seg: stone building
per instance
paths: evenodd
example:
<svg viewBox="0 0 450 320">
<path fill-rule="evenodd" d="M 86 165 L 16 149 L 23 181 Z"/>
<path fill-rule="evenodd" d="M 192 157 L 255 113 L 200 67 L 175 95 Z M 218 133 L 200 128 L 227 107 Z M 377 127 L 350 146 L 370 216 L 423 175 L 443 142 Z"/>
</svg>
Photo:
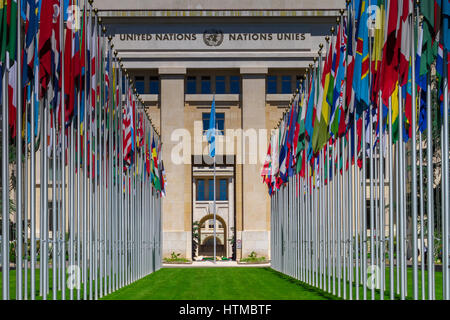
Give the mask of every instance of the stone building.
<svg viewBox="0 0 450 320">
<path fill-rule="evenodd" d="M 163 204 L 163 257 L 175 252 L 186 258 L 211 255 L 212 231 L 213 169 L 205 133 L 208 126 L 211 103 L 216 100 L 217 126 L 221 134 L 216 143 L 217 255 L 239 259 L 253 252 L 270 259 L 270 203 L 266 188 L 261 182 L 260 170 L 264 161 L 270 130 L 276 126 L 303 74 L 317 52 L 345 4 L 345 0 L 264 0 L 254 1 L 248 0 L 230 1 L 208 0 L 151 1 L 141 0 L 95 0 L 94 5 L 102 19 L 124 64 L 146 106 L 146 111 L 161 134 L 163 145 L 163 156 L 167 180 L 167 194 Z M 192 230 L 197 221 L 200 227 L 198 248 L 192 253 Z"/>
</svg>

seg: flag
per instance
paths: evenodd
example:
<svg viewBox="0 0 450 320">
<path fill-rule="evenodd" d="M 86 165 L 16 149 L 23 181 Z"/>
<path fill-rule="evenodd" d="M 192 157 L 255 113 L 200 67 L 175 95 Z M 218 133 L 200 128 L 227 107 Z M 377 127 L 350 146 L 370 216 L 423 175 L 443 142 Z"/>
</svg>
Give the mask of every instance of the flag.
<svg viewBox="0 0 450 320">
<path fill-rule="evenodd" d="M 269 168 L 271 161 L 271 144 L 269 141 L 269 145 L 265 160 L 264 164 L 261 171 L 261 176 L 263 177 L 263 181 L 266 181 L 266 179 L 269 173 Z"/>
<path fill-rule="evenodd" d="M 167 183 L 165 170 L 164 168 L 164 164 L 162 160 L 161 161 L 161 176 L 160 174 L 161 180 L 161 193 L 163 197 L 165 197 L 166 191 L 165 191 Z"/>
<path fill-rule="evenodd" d="M 408 74 L 410 67 L 410 62 L 412 39 L 412 33 L 411 35 L 412 28 L 411 19 L 413 7 L 411 0 L 403 0 L 403 4 L 401 20 L 401 32 L 401 40 L 399 60 L 399 72 L 400 86 L 406 85 L 408 81 Z"/>
<path fill-rule="evenodd" d="M 123 158 L 126 165 L 131 166 L 131 143 L 132 138 L 131 127 L 132 126 L 131 121 L 132 114 L 131 107 L 131 90 L 129 87 L 127 97 L 125 105 L 123 109 L 123 128 L 122 126 L 123 134 Z"/>
<path fill-rule="evenodd" d="M 156 147 L 154 137 L 153 135 L 152 140 L 152 153 L 153 165 L 154 173 L 153 171 L 154 177 L 154 184 L 155 188 L 157 191 L 161 191 L 160 178 L 159 179 L 158 160 L 158 156 L 156 151 Z"/>
<path fill-rule="evenodd" d="M 331 80 L 331 75 L 333 52 L 334 42 L 334 38 L 333 36 L 328 49 L 327 57 L 324 66 L 321 82 L 319 89 L 319 98 L 316 113 L 317 117 L 313 134 L 312 141 L 312 146 L 315 154 L 321 148 L 328 138 L 328 128 L 330 109 L 330 105 L 327 99 L 328 92 Z"/>
<path fill-rule="evenodd" d="M 343 101 L 344 96 L 345 74 L 345 67 L 347 46 L 346 21 L 344 16 L 343 21 L 339 27 L 338 36 L 340 40 L 339 48 L 338 46 L 336 50 L 339 50 L 339 59 L 337 69 L 337 74 L 334 87 L 333 96 L 333 110 L 331 114 L 330 125 L 331 132 L 335 138 L 338 134 L 340 121 L 340 118 L 345 118 Z"/>
<path fill-rule="evenodd" d="M 399 103 L 398 90 L 399 90 L 398 86 L 398 82 L 397 82 L 392 95 L 391 102 L 391 108 L 392 116 L 391 114 L 392 124 L 392 143 L 395 144 L 398 139 L 398 128 L 399 124 L 398 123 L 399 107 Z"/>
<path fill-rule="evenodd" d="M 207 132 L 207 140 L 209 144 L 209 156 L 213 158 L 215 157 L 215 143 L 216 127 L 216 123 L 215 102 L 215 97 L 213 97 L 211 108 L 209 123 L 209 128 Z"/>
<path fill-rule="evenodd" d="M 361 116 L 363 110 L 366 110 L 370 104 L 369 91 L 369 49 L 368 43 L 369 39 L 368 35 L 367 16 L 367 2 L 363 0 L 360 5 L 357 33 L 356 53 L 355 62 L 355 66 L 352 85 L 355 92 L 355 103 L 356 119 Z"/>
<path fill-rule="evenodd" d="M 57 59 L 56 52 L 59 52 L 59 15 L 60 9 L 58 0 L 42 0 L 40 20 L 39 39 L 39 60 L 40 64 L 39 75 L 39 81 L 41 85 L 40 98 L 43 98 L 45 94 L 50 89 L 49 85 L 55 73 L 57 64 Z M 51 92 L 49 99 L 51 100 L 54 94 Z"/>
<path fill-rule="evenodd" d="M 9 55 L 10 65 L 16 59 L 17 37 L 17 0 L 4 0 L 2 11 L 1 39 L 0 60 L 3 65 L 6 65 L 6 60 Z"/>
<path fill-rule="evenodd" d="M 379 16 L 377 13 L 377 24 L 376 26 L 372 52 L 372 63 L 371 67 L 372 73 L 372 93 L 371 97 L 372 101 L 378 103 L 378 95 L 380 90 L 381 84 L 380 80 L 382 76 L 381 64 L 382 60 L 384 39 L 385 27 L 385 0 L 377 0 L 377 7 L 379 10 Z"/>
<path fill-rule="evenodd" d="M 9 71 L 8 88 L 8 107 L 9 105 L 8 123 L 11 130 L 11 138 L 15 138 L 16 134 L 16 125 L 17 103 L 17 64 L 15 61 Z"/>
<path fill-rule="evenodd" d="M 446 51 L 450 53 L 450 0 L 442 0 L 442 42 Z"/>
<path fill-rule="evenodd" d="M 436 18 L 438 18 L 437 9 L 438 5 L 435 0 L 429 0 L 425 1 L 420 1 L 419 8 L 420 8 L 420 12 L 423 16 L 423 32 L 422 51 L 420 69 L 420 76 L 428 73 L 430 69 L 432 64 L 436 58 L 438 48 L 436 38 L 437 32 L 439 29 L 440 23 L 436 23 Z"/>
<path fill-rule="evenodd" d="M 302 109 L 299 113 L 300 120 L 299 125 L 299 129 L 297 145 L 296 154 L 297 159 L 296 162 L 296 173 L 300 173 L 301 176 L 304 177 L 305 152 L 305 132 L 306 132 L 305 128 L 305 124 L 306 112 L 307 106 L 304 98 L 302 96 Z"/>
<path fill-rule="evenodd" d="M 23 87 L 34 80 L 34 66 L 35 54 L 36 42 L 39 28 L 38 11 L 38 0 L 26 0 L 25 7 L 26 12 L 25 31 L 25 49 L 23 52 L 23 71 L 22 75 L 23 81 Z"/>
<path fill-rule="evenodd" d="M 387 29 L 387 34 L 386 41 L 383 48 L 382 73 L 382 85 L 381 89 L 383 102 L 387 104 L 390 96 L 391 96 L 395 88 L 398 77 L 399 59 L 398 55 L 401 42 L 401 34 L 399 4 L 397 0 L 389 1 Z"/>
</svg>

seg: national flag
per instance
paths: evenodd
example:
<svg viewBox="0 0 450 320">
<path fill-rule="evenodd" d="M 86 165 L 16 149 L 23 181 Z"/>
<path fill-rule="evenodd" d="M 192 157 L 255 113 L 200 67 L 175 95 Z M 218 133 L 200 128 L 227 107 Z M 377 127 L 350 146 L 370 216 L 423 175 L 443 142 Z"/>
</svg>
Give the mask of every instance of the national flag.
<svg viewBox="0 0 450 320">
<path fill-rule="evenodd" d="M 60 9 L 58 0 L 42 0 L 40 18 L 39 41 L 39 60 L 40 64 L 39 75 L 39 81 L 41 85 L 40 98 L 43 98 L 44 96 L 52 86 L 50 82 L 55 75 L 59 60 L 57 52 L 59 52 L 59 17 Z M 48 97 L 50 101 L 52 100 L 55 92 L 51 91 Z"/>
<path fill-rule="evenodd" d="M 269 145 L 265 160 L 265 161 L 262 168 L 261 173 L 262 178 L 263 176 L 263 182 L 267 180 L 266 179 L 269 173 L 269 169 L 271 161 L 271 144 L 269 141 Z"/>
<path fill-rule="evenodd" d="M 412 39 L 412 27 L 411 18 L 413 10 L 413 6 L 410 0 L 403 0 L 403 4 L 401 20 L 401 40 L 399 60 L 399 74 L 400 86 L 404 86 L 408 81 L 408 72 L 410 68 L 410 62 Z"/>
<path fill-rule="evenodd" d="M 131 150 L 132 152 L 131 146 L 132 134 L 131 129 L 132 131 L 131 125 L 132 127 L 131 119 L 132 115 L 131 106 L 131 90 L 129 87 L 125 105 L 123 109 L 123 123 L 122 127 L 123 133 L 123 158 L 126 165 L 131 166 Z"/>
<path fill-rule="evenodd" d="M 14 62 L 12 66 L 9 70 L 8 89 L 8 107 L 9 105 L 8 123 L 11 130 L 11 138 L 15 139 L 16 135 L 16 126 L 17 104 L 17 62 Z"/>
<path fill-rule="evenodd" d="M 391 108 L 392 116 L 391 114 L 392 124 L 392 143 L 395 144 L 398 139 L 399 135 L 398 129 L 399 125 L 398 123 L 399 107 L 399 101 L 398 92 L 399 88 L 398 86 L 398 82 L 397 82 L 392 95 L 391 100 Z"/>
<path fill-rule="evenodd" d="M 383 46 L 385 39 L 385 0 L 377 0 L 377 10 L 379 10 L 379 15 L 377 12 L 376 19 L 377 19 L 374 40 L 373 42 L 371 67 L 372 73 L 372 88 L 371 101 L 378 103 L 378 96 L 381 86 L 381 81 L 382 73 L 381 66 L 383 51 Z"/>
<path fill-rule="evenodd" d="M 331 74 L 334 51 L 334 38 L 333 36 L 328 49 L 327 56 L 322 75 L 321 83 L 319 89 L 319 98 L 316 113 L 317 117 L 313 134 L 312 141 L 312 146 L 314 153 L 317 153 L 324 144 L 328 138 L 328 126 L 330 115 L 330 104 L 327 98 L 328 93 L 331 82 L 332 75 Z"/>
<path fill-rule="evenodd" d="M 6 64 L 6 60 L 9 56 L 11 66 L 16 58 L 17 40 L 17 0 L 4 0 L 2 4 L 3 8 L 2 8 L 1 33 L 0 61 L 4 67 Z"/>
<path fill-rule="evenodd" d="M 23 81 L 23 87 L 34 80 L 34 68 L 35 52 L 36 48 L 37 38 L 39 27 L 38 10 L 39 0 L 26 0 L 25 7 L 26 20 L 25 21 L 25 49 L 23 52 L 23 71 L 22 75 Z"/>
<path fill-rule="evenodd" d="M 345 68 L 347 45 L 347 31 L 346 20 L 344 17 L 343 20 L 339 27 L 338 36 L 340 40 L 337 49 L 339 52 L 339 59 L 337 69 L 337 74 L 334 87 L 333 96 L 333 110 L 331 114 L 330 125 L 330 130 L 334 137 L 338 135 L 340 120 L 340 118 L 345 118 L 343 100 L 344 102 L 345 72 Z"/>
<path fill-rule="evenodd" d="M 423 32 L 422 51 L 420 69 L 420 76 L 428 73 L 430 69 L 431 65 L 436 59 L 438 47 L 438 43 L 436 38 L 440 25 L 436 20 L 439 16 L 437 8 L 438 8 L 438 3 L 434 0 L 429 0 L 425 1 L 420 1 L 419 8 L 420 8 L 420 12 L 423 16 Z"/>
<path fill-rule="evenodd" d="M 356 120 L 362 113 L 362 111 L 367 109 L 370 104 L 369 91 L 369 69 L 370 65 L 369 56 L 369 48 L 368 43 L 369 39 L 368 35 L 367 16 L 367 2 L 363 0 L 360 6 L 357 33 L 356 53 L 354 74 L 353 81 L 353 88 L 355 92 L 355 102 Z"/>
<path fill-rule="evenodd" d="M 386 41 L 383 48 L 383 57 L 381 70 L 382 74 L 381 82 L 382 98 L 384 103 L 387 104 L 390 96 L 391 96 L 394 90 L 398 79 L 399 65 L 399 50 L 401 43 L 402 36 L 401 35 L 401 18 L 399 4 L 399 0 L 389 1 L 387 28 L 387 34 Z"/>
<path fill-rule="evenodd" d="M 156 151 L 156 147 L 154 137 L 153 135 L 152 140 L 152 156 L 154 172 L 153 171 L 154 177 L 154 184 L 155 188 L 157 191 L 161 191 L 160 178 L 159 179 L 158 160 L 158 156 Z"/>
<path fill-rule="evenodd" d="M 215 97 L 213 97 L 211 108 L 209 123 L 209 127 L 207 133 L 207 140 L 209 144 L 209 156 L 213 158 L 215 157 L 215 146 L 216 126 L 216 122 L 215 101 Z"/>
<path fill-rule="evenodd" d="M 444 46 L 445 51 L 450 52 L 450 0 L 442 0 L 442 41 L 441 41 Z"/>
</svg>

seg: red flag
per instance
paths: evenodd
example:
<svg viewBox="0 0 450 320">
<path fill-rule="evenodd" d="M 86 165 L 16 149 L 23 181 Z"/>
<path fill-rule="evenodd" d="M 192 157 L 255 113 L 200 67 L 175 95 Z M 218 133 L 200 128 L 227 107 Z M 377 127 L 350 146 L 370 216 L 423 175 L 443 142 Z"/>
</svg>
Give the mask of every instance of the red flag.
<svg viewBox="0 0 450 320">
<path fill-rule="evenodd" d="M 381 84 L 383 102 L 387 105 L 389 97 L 392 95 L 398 78 L 399 64 L 399 52 L 401 40 L 401 33 L 399 9 L 398 4 L 398 0 L 393 0 L 389 2 L 389 7 L 387 33 L 387 38 L 383 48 L 382 73 L 383 80 L 381 81 L 382 85 Z"/>
<path fill-rule="evenodd" d="M 39 78 L 41 86 L 40 97 L 43 97 L 48 88 L 48 85 L 52 76 L 52 50 L 57 49 L 59 52 L 59 17 L 60 9 L 58 0 L 42 0 L 41 9 L 39 40 L 39 61 L 40 65 L 39 72 Z"/>
</svg>

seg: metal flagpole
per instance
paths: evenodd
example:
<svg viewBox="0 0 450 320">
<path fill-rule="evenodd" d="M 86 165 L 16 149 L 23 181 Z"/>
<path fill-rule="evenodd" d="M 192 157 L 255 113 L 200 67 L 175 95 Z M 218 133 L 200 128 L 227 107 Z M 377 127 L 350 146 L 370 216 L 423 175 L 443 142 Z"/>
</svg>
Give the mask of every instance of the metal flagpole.
<svg viewBox="0 0 450 320">
<path fill-rule="evenodd" d="M 433 172 L 432 153 L 433 149 L 432 142 L 432 123 L 431 118 L 432 114 L 431 107 L 431 86 L 430 75 L 427 75 L 427 146 L 427 213 L 428 235 L 428 246 L 427 250 L 428 266 L 428 299 L 433 300 L 434 296 L 434 292 L 432 283 L 433 279 L 434 259 L 434 247 L 433 243 L 434 239 L 433 235 L 434 231 L 433 206 Z"/>
<path fill-rule="evenodd" d="M 35 95 L 33 91 L 31 94 L 31 106 L 30 141 L 30 188 L 30 217 L 31 223 L 30 228 L 30 249 L 31 269 L 30 280 L 31 300 L 35 300 L 35 288 L 36 278 L 35 276 L 36 260 L 36 197 L 35 156 Z M 35 82 L 35 87 L 39 84 Z"/>
<path fill-rule="evenodd" d="M 355 268 L 356 296 L 356 300 L 360 300 L 360 288 L 359 290 L 360 283 L 359 260 L 360 260 L 359 251 L 359 240 L 360 234 L 359 221 L 360 223 L 359 214 L 359 202 L 361 198 L 358 181 L 358 174 L 359 172 L 357 164 L 357 138 L 356 119 L 353 119 L 354 158 L 354 175 L 352 184 L 354 189 L 355 199 L 354 199 L 355 233 Z"/>
<path fill-rule="evenodd" d="M 385 228 L 384 223 L 385 213 L 384 196 L 385 192 L 384 177 L 384 145 L 383 116 L 383 106 L 382 102 L 381 95 L 379 95 L 379 106 L 378 110 L 379 114 L 378 118 L 379 118 L 379 171 L 378 179 L 379 189 L 379 229 L 377 233 L 379 238 L 379 256 L 381 273 L 380 278 L 380 300 L 384 300 L 384 291 L 385 281 L 384 277 L 385 273 L 385 248 Z"/>
<path fill-rule="evenodd" d="M 401 276 L 400 280 L 401 284 L 401 289 L 400 291 L 401 299 L 404 300 L 406 295 L 405 292 L 406 281 L 405 280 L 405 242 L 406 240 L 404 230 L 405 222 L 405 212 L 404 195 L 405 191 L 404 184 L 404 169 L 403 138 L 403 108 L 402 93 L 399 89 L 399 112 L 398 117 L 399 129 L 399 138 L 398 142 L 399 152 L 399 167 L 400 173 L 399 177 L 400 211 L 399 215 L 400 223 L 400 256 Z"/>
<path fill-rule="evenodd" d="M 337 272 L 338 282 L 338 297 L 341 297 L 342 273 L 342 265 L 341 263 L 342 251 L 341 247 L 342 243 L 342 229 L 341 225 L 342 215 L 343 209 L 342 211 L 342 206 L 341 189 L 342 191 L 341 180 L 340 164 L 341 158 L 341 147 L 343 138 L 342 137 L 336 142 L 337 146 L 337 150 L 338 164 L 336 175 L 337 175 L 337 191 L 336 195 L 337 203 L 336 209 L 337 215 L 337 262 L 338 268 Z"/>
<path fill-rule="evenodd" d="M 4 107 L 2 109 L 2 204 L 2 271 L 2 296 L 3 300 L 9 300 L 9 286 L 10 276 L 9 255 L 10 257 L 9 248 L 9 222 L 10 218 L 9 213 L 9 158 L 9 141 L 8 108 Z M 6 106 L 8 105 L 8 72 L 6 68 L 3 72 L 2 85 L 2 106 Z M 9 64 L 9 59 L 7 59 L 7 64 Z"/>
<path fill-rule="evenodd" d="M 449 134 L 449 108 L 448 85 L 448 74 L 446 71 L 446 75 L 444 78 L 443 90 L 444 98 L 444 106 L 443 137 L 442 136 L 444 148 L 442 153 L 443 165 L 442 171 L 443 173 L 443 198 L 444 204 L 442 209 L 443 233 L 443 268 L 444 272 L 443 297 L 446 300 L 450 300 L 450 282 L 449 259 L 449 231 L 450 225 L 449 212 L 450 208 L 449 203 L 449 182 L 450 184 L 449 175 Z M 444 57 L 447 59 L 448 55 Z"/>
<path fill-rule="evenodd" d="M 415 67 L 415 41 L 411 41 L 411 62 L 412 94 L 412 119 L 411 123 L 412 129 L 412 135 L 411 139 L 412 143 L 412 191 L 411 199 L 412 203 L 412 228 L 413 240 L 412 249 L 413 271 L 413 297 L 416 301 L 418 298 L 418 266 L 417 231 L 418 233 L 417 224 L 417 182 L 416 165 L 417 161 L 416 156 L 417 149 L 416 142 L 416 92 Z M 409 17 L 411 26 L 411 30 L 407 30 L 411 33 L 411 39 L 414 39 L 414 9 L 411 9 L 412 15 Z M 411 2 L 410 5 L 415 6 Z"/>
<path fill-rule="evenodd" d="M 213 203 L 214 209 L 214 263 L 216 263 L 216 160 L 215 149 L 213 158 L 214 164 L 214 177 L 213 181 L 214 185 L 214 205 Z M 217 124 L 215 124 L 215 127 L 214 140 L 217 132 Z"/>
<path fill-rule="evenodd" d="M 65 238 L 66 222 L 65 218 L 66 216 L 65 191 L 66 187 L 65 182 L 65 118 L 65 104 L 64 93 L 61 98 L 61 175 L 62 173 L 61 181 L 62 185 L 61 196 L 61 206 L 62 228 L 61 232 L 60 237 L 62 237 L 61 241 L 62 263 L 62 271 L 61 269 L 62 278 L 65 279 L 65 272 L 66 268 L 65 259 Z M 61 87 L 62 93 L 66 92 L 65 91 L 65 69 L 64 36 L 64 4 L 60 1 L 60 29 L 61 57 L 61 74 L 60 74 L 62 86 Z M 65 281 L 61 281 L 62 288 L 61 296 L 63 301 L 65 300 L 66 294 L 66 285 Z"/>
<path fill-rule="evenodd" d="M 16 242 L 17 247 L 16 258 L 16 266 L 17 270 L 16 275 L 16 298 L 21 301 L 23 296 L 22 261 L 23 246 L 22 237 L 23 230 L 22 217 L 22 171 L 22 82 L 21 78 L 22 74 L 22 61 L 19 56 L 22 51 L 21 29 L 21 0 L 17 0 L 17 48 L 17 58 L 15 63 L 17 64 L 17 79 L 16 86 L 17 102 L 16 109 L 17 107 L 16 118 L 16 178 L 17 176 L 16 185 L 16 225 L 17 229 Z M 6 108 L 6 103 L 3 107 Z"/>
<path fill-rule="evenodd" d="M 394 186 L 393 179 L 393 160 L 392 127 L 392 100 L 390 96 L 389 101 L 389 109 L 388 113 L 389 119 L 389 129 L 388 152 L 389 174 L 389 268 L 390 278 L 389 276 L 390 288 L 389 290 L 390 294 L 390 299 L 394 301 L 394 237 L 394 205 L 393 190 Z"/>
<path fill-rule="evenodd" d="M 366 115 L 367 110 L 364 110 L 362 117 L 362 139 L 362 177 L 361 176 L 362 183 L 362 227 L 362 255 L 363 259 L 362 264 L 362 272 L 363 294 L 363 300 L 367 300 L 367 248 L 368 244 L 367 239 L 367 207 L 366 209 L 367 201 L 367 189 L 366 185 L 367 181 L 366 172 L 367 167 L 366 158 L 367 158 L 366 151 L 366 131 L 365 127 Z"/>
</svg>

